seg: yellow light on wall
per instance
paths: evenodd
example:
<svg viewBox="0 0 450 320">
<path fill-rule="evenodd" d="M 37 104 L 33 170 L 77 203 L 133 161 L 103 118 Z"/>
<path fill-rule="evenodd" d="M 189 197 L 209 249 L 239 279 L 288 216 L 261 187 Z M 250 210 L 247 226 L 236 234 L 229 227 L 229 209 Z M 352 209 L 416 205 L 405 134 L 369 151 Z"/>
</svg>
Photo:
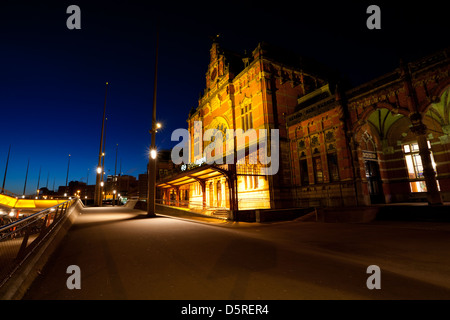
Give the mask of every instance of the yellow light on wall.
<svg viewBox="0 0 450 320">
<path fill-rule="evenodd" d="M 10 207 L 14 207 L 15 203 L 16 205 L 17 199 L 12 197 L 11 197 L 1 194 L 0 195 L 0 204 Z"/>
<path fill-rule="evenodd" d="M 35 207 L 44 208 L 48 208 L 54 206 L 58 204 L 58 201 L 56 200 L 36 200 L 35 202 L 34 200 L 35 206 Z"/>
<path fill-rule="evenodd" d="M 18 200 L 16 204 L 15 205 L 16 208 L 34 208 L 36 207 L 35 202 L 34 200 L 30 200 L 26 199 L 27 200 Z"/>
</svg>

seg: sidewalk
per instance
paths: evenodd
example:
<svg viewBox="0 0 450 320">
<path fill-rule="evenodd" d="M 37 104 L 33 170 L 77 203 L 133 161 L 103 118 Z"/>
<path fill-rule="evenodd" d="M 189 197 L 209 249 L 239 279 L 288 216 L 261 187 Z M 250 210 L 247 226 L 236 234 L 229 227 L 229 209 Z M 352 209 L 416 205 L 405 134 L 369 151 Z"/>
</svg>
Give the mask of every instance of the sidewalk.
<svg viewBox="0 0 450 320">
<path fill-rule="evenodd" d="M 308 213 L 298 218 L 290 220 L 284 220 L 268 222 L 263 223 L 267 224 L 280 222 L 299 221 L 312 221 L 332 223 L 368 223 L 376 221 L 406 221 L 429 222 L 450 222 L 450 202 L 446 202 L 441 206 L 432 206 L 425 203 L 405 203 L 379 204 L 367 206 L 353 207 L 329 207 L 317 208 L 317 212 Z M 243 222 L 231 221 L 218 217 L 208 216 L 181 209 L 177 210 L 175 210 L 158 213 L 158 215 L 182 219 L 225 225 L 235 224 L 246 225 L 254 225 L 258 222 Z"/>
<path fill-rule="evenodd" d="M 400 203 L 380 205 L 373 205 L 380 208 L 377 214 L 376 220 L 399 221 L 409 221 L 450 222 L 450 202 L 444 202 L 444 204 L 439 206 L 429 204 L 420 202 L 422 203 Z"/>
<path fill-rule="evenodd" d="M 157 216 L 164 217 L 181 220 L 202 223 L 219 226 L 226 227 L 245 227 L 254 226 L 256 223 L 245 222 L 231 221 L 226 219 L 210 216 L 199 214 L 194 213 L 189 211 L 179 210 L 179 212 L 163 213 L 156 213 Z M 144 214 L 142 215 L 147 215 L 146 211 L 138 209 L 133 209 Z"/>
<path fill-rule="evenodd" d="M 79 300 L 96 299 L 201 300 L 216 299 L 221 300 L 328 299 L 441 299 L 449 297 L 449 258 L 447 252 L 448 224 L 387 222 L 366 224 L 298 222 L 268 223 L 245 223 L 249 228 L 209 227 L 227 225 L 223 220 L 195 217 L 163 217 L 147 218 L 145 211 L 122 207 L 105 207 L 101 208 L 84 208 L 62 243 L 49 260 L 23 299 Z M 366 289 L 367 265 L 377 264 L 382 270 L 383 291 Z M 80 268 L 81 289 L 77 290 L 68 289 L 67 284 L 70 277 L 67 268 L 74 265 Z"/>
</svg>

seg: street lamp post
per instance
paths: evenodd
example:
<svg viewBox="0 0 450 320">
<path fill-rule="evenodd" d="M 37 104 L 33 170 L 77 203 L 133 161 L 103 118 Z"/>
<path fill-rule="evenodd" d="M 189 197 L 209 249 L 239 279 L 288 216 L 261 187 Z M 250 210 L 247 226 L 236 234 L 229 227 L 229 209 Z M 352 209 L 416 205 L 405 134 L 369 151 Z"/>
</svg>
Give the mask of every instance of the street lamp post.
<svg viewBox="0 0 450 320">
<path fill-rule="evenodd" d="M 26 173 L 24 185 L 23 194 L 22 198 L 25 198 L 26 193 L 26 189 L 27 179 L 29 167 L 30 158 L 28 158 L 27 168 Z"/>
<path fill-rule="evenodd" d="M 86 184 L 85 191 L 85 205 L 87 205 L 87 199 L 88 189 L 89 173 L 89 169 L 88 167 L 87 172 Z"/>
<path fill-rule="evenodd" d="M 103 170 L 102 174 L 101 181 L 104 182 L 105 168 L 105 164 L 104 166 L 105 160 L 105 154 L 106 138 L 106 134 L 107 120 L 107 116 L 105 119 L 104 131 L 103 138 L 103 146 L 102 157 L 102 161 L 101 166 Z"/>
<path fill-rule="evenodd" d="M 36 191 L 37 189 L 36 194 L 36 200 L 39 196 L 39 192 L 40 180 L 41 170 L 41 166 L 40 168 L 38 178 L 37 186 Z M 67 184 L 66 182 L 66 186 L 67 188 Z"/>
<path fill-rule="evenodd" d="M 3 181 L 2 188 L 1 192 L 3 193 L 7 193 L 5 191 L 5 185 L 7 172 L 9 160 L 11 147 L 11 143 L 9 146 L 9 147 L 7 159 L 6 163 L 4 176 Z"/>
<path fill-rule="evenodd" d="M 113 201 L 113 206 L 117 205 L 116 204 L 116 199 L 117 181 L 117 162 L 118 148 L 118 144 L 116 144 L 116 155 L 115 162 L 114 179 L 113 183 L 114 181 Z"/>
<path fill-rule="evenodd" d="M 66 187 L 65 185 L 66 190 L 65 190 L 67 194 L 69 194 L 68 189 L 68 178 L 69 174 L 70 160 L 71 155 L 69 153 L 68 165 L 67 169 L 66 182 Z"/>
<path fill-rule="evenodd" d="M 102 157 L 103 143 L 103 138 L 105 122 L 106 106 L 106 102 L 107 92 L 108 82 L 106 82 L 105 96 L 104 105 L 101 134 L 100 143 L 99 153 L 98 158 L 98 162 L 96 180 L 95 188 L 94 201 L 94 205 L 99 206 L 103 205 L 102 204 L 101 198 L 102 196 L 100 184 L 102 172 L 103 172 L 103 168 L 101 166 Z"/>
<path fill-rule="evenodd" d="M 157 82 L 158 54 L 159 38 L 159 32 L 157 32 L 156 52 L 155 61 L 154 87 L 153 98 L 153 103 L 152 124 L 150 133 L 151 135 L 151 146 L 150 150 L 149 161 L 147 171 L 148 180 L 147 209 L 147 216 L 152 217 L 156 216 L 155 211 L 156 185 L 156 150 L 155 146 L 156 124 L 156 104 Z"/>
</svg>

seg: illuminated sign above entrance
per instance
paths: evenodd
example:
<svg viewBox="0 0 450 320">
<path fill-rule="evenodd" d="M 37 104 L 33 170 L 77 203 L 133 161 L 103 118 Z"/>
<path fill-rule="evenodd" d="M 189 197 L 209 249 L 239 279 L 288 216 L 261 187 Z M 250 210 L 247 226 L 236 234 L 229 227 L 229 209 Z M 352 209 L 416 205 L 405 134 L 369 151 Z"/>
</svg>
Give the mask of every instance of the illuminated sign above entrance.
<svg viewBox="0 0 450 320">
<path fill-rule="evenodd" d="M 370 160 L 377 160 L 377 154 L 374 152 L 367 151 L 363 151 L 362 154 L 363 159 Z"/>
</svg>

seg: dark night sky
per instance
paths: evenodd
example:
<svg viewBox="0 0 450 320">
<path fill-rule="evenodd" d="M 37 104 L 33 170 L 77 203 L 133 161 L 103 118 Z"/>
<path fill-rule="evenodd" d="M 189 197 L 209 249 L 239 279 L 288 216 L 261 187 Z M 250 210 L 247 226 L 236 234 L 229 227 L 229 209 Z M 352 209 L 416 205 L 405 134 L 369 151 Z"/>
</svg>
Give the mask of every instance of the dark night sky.
<svg viewBox="0 0 450 320">
<path fill-rule="evenodd" d="M 105 86 L 106 81 L 110 82 L 107 99 L 106 170 L 113 175 L 115 162 L 115 145 L 119 145 L 118 159 L 122 164 L 122 173 L 136 176 L 146 171 L 153 92 L 156 25 L 160 21 L 160 43 L 158 73 L 157 117 L 164 127 L 157 135 L 158 149 L 171 149 L 170 135 L 175 128 L 185 128 L 188 111 L 197 104 L 199 93 L 203 92 L 211 42 L 209 36 L 220 33 L 219 43 L 224 47 L 240 53 L 253 50 L 259 41 L 266 41 L 315 59 L 339 71 L 355 86 L 397 68 L 400 57 L 413 60 L 448 46 L 449 33 L 447 9 L 442 1 L 410 2 L 384 1 L 283 1 L 259 2 L 255 1 L 213 1 L 209 2 L 181 1 L 106 1 L 1 1 L 0 8 L 0 108 L 1 112 L 0 167 L 0 184 L 3 180 L 8 148 L 11 143 L 11 153 L 5 188 L 22 195 L 28 157 L 31 162 L 26 191 L 29 195 L 36 188 L 40 166 L 42 170 L 40 186 L 45 186 L 49 175 L 48 188 L 65 184 L 68 157 L 71 153 L 69 180 L 85 181 L 89 168 L 89 185 L 95 181 L 94 171 L 97 164 Z M 371 3 L 381 6 L 381 30 L 367 30 L 366 25 L 366 9 Z M 81 30 L 68 30 L 66 9 L 71 3 L 81 7 Z"/>
</svg>

